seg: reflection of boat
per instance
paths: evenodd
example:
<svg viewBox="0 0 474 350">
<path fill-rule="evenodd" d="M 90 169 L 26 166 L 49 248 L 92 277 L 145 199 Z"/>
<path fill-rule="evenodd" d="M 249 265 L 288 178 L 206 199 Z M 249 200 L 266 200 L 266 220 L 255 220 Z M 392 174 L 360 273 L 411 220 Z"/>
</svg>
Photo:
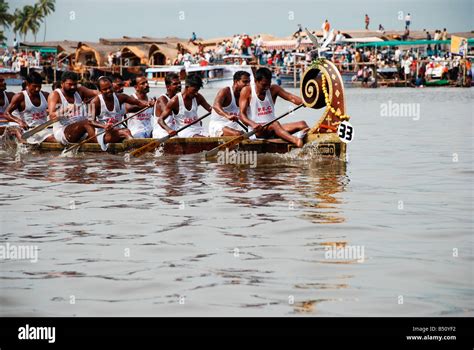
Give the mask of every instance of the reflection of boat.
<svg viewBox="0 0 474 350">
<path fill-rule="evenodd" d="M 320 109 L 325 107 L 325 111 L 320 119 L 308 133 L 303 141 L 317 146 L 318 154 L 325 156 L 333 156 L 345 161 L 346 149 L 346 143 L 342 142 L 337 133 L 338 127 L 345 115 L 344 88 L 341 76 L 334 65 L 329 61 L 321 60 L 306 71 L 302 78 L 301 93 L 306 108 Z M 163 150 L 165 154 L 187 154 L 208 151 L 234 138 L 230 137 L 221 137 L 219 138 L 172 138 L 164 143 Z M 244 140 L 239 146 L 239 150 L 246 151 L 255 151 L 259 153 L 286 153 L 292 149 L 294 145 L 282 140 L 257 140 Z M 153 139 L 134 139 L 115 144 L 110 144 L 108 151 L 112 153 L 126 152 L 144 145 Z M 64 147 L 57 143 L 42 143 L 37 149 L 44 151 L 61 151 Z M 101 152 L 99 145 L 94 143 L 84 144 L 80 149 L 86 152 Z"/>
</svg>

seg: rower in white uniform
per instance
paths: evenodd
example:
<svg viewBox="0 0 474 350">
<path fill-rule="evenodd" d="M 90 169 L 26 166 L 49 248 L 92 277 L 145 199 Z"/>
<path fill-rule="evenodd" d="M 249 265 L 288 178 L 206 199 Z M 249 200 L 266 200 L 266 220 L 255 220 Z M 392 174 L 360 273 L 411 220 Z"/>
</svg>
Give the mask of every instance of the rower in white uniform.
<svg viewBox="0 0 474 350">
<path fill-rule="evenodd" d="M 240 93 L 242 89 L 250 84 L 250 74 L 245 71 L 237 71 L 233 77 L 233 86 L 223 88 L 219 91 L 215 99 L 209 125 L 209 133 L 211 137 L 232 136 L 240 136 L 243 132 L 242 127 L 238 124 L 240 113 L 239 103 Z"/>
<path fill-rule="evenodd" d="M 277 121 L 262 129 L 262 125 L 275 119 L 275 102 L 278 96 L 297 105 L 299 105 L 303 103 L 301 98 L 286 91 L 276 84 L 271 85 L 272 73 L 268 68 L 262 67 L 257 70 L 255 74 L 255 83 L 242 89 L 239 102 L 240 112 L 240 118 L 243 123 L 249 126 L 249 130 L 253 129 L 257 130 L 256 136 L 260 138 L 271 138 L 276 136 L 292 143 L 299 147 L 303 147 L 303 140 L 291 134 L 301 131 L 303 133 L 309 130 L 308 125 L 303 121 L 281 124 Z"/>
<path fill-rule="evenodd" d="M 97 136 L 97 141 L 103 151 L 106 151 L 109 143 L 117 143 L 121 142 L 125 139 L 133 139 L 132 135 L 129 129 L 122 124 L 113 127 L 113 124 L 118 123 L 124 119 L 126 103 L 133 106 L 137 106 L 141 109 L 154 106 L 154 102 L 152 101 L 145 103 L 125 94 L 117 94 L 113 92 L 111 79 L 104 76 L 98 79 L 98 85 L 100 93 L 92 102 L 94 106 L 95 121 L 92 122 L 92 125 L 99 129 L 104 129 L 107 131 Z M 98 133 L 103 130 L 97 130 Z"/>
<path fill-rule="evenodd" d="M 61 87 L 54 90 L 50 95 L 48 101 L 48 107 L 50 119 L 60 119 L 53 126 L 54 137 L 56 141 L 64 145 L 78 142 L 86 137 L 91 137 L 95 136 L 95 129 L 91 123 L 93 114 L 84 100 L 90 100 L 99 94 L 97 90 L 92 90 L 83 86 L 78 86 L 78 77 L 76 73 L 72 72 L 64 72 L 61 77 Z"/>
<path fill-rule="evenodd" d="M 26 78 L 26 89 L 14 95 L 4 114 L 5 119 L 18 124 L 21 129 L 26 130 L 35 127 L 44 123 L 47 121 L 48 113 L 48 105 L 47 100 L 49 95 L 46 91 L 41 91 L 42 83 L 42 78 L 40 74 L 36 72 L 31 72 Z M 33 141 L 29 139 L 29 142 L 40 143 L 44 141 L 51 142 L 55 142 L 52 130 L 46 129 L 36 136 L 38 137 Z M 21 138 L 22 132 L 19 128 L 14 128 L 13 133 L 18 140 L 23 142 Z M 18 111 L 19 115 L 15 115 L 15 111 Z"/>
<path fill-rule="evenodd" d="M 14 93 L 12 92 L 8 92 L 6 91 L 7 87 L 6 83 L 4 79 L 5 78 L 0 77 L 0 127 L 4 127 L 9 125 L 9 124 L 8 120 L 4 117 L 4 115 L 8 106 L 14 95 Z"/>
<path fill-rule="evenodd" d="M 153 138 L 162 138 L 167 136 L 168 132 L 160 126 L 159 122 L 159 118 L 168 103 L 177 93 L 181 92 L 181 82 L 178 74 L 174 73 L 168 73 L 165 78 L 166 93 L 161 95 L 157 100 L 154 110 L 153 127 Z M 172 112 L 171 115 L 166 118 L 166 123 L 171 129 L 176 130 L 176 123 Z"/>
<path fill-rule="evenodd" d="M 127 121 L 127 126 L 130 131 L 133 138 L 149 138 L 152 136 L 153 128 L 154 106 L 153 106 L 141 112 L 136 116 Z M 135 89 L 135 93 L 131 96 L 136 99 L 145 103 L 149 103 L 151 100 L 154 104 L 154 99 L 150 99 L 148 96 L 149 88 L 148 79 L 144 76 L 137 76 L 132 83 Z M 127 113 L 135 113 L 139 111 L 140 107 L 133 105 L 126 104 L 126 109 Z"/>
<path fill-rule="evenodd" d="M 199 92 L 203 85 L 202 80 L 197 74 L 189 74 L 185 81 L 185 87 L 184 91 L 179 93 L 174 97 L 170 101 L 166 106 L 159 119 L 159 124 L 167 131 L 169 135 L 176 135 L 176 131 L 187 125 L 192 123 L 199 119 L 198 112 L 198 107 L 201 106 L 209 112 L 213 109 Z M 206 137 L 207 134 L 202 126 L 201 121 L 189 127 L 178 134 L 179 137 Z M 174 112 L 174 120 L 177 122 L 174 130 L 164 120 Z"/>
</svg>

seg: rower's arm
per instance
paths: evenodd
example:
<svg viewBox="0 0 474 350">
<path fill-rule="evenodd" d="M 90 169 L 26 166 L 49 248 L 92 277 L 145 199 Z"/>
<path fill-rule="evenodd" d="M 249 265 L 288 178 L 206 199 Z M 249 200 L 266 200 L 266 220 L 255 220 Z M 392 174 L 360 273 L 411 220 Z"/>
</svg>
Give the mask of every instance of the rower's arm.
<svg viewBox="0 0 474 350">
<path fill-rule="evenodd" d="M 59 117 L 57 112 L 58 112 L 57 106 L 61 103 L 60 98 L 58 92 L 54 91 L 48 96 L 48 109 L 49 119 L 51 120 L 56 119 Z"/>
<path fill-rule="evenodd" d="M 126 103 L 126 104 L 139 107 L 138 111 L 144 108 L 151 107 L 154 105 L 154 100 L 149 100 L 151 101 L 145 102 L 141 101 L 131 96 L 124 94 L 117 94 L 120 104 Z"/>
<path fill-rule="evenodd" d="M 172 129 L 166 124 L 165 119 L 170 116 L 173 112 L 173 110 L 178 109 L 178 98 L 175 96 L 167 103 L 158 120 L 159 125 L 165 130 L 169 133 L 171 133 L 175 130 Z"/>
<path fill-rule="evenodd" d="M 22 126 L 23 121 L 21 118 L 13 116 L 12 113 L 20 107 L 22 102 L 24 101 L 24 96 L 22 92 L 15 94 L 11 100 L 10 99 L 10 103 L 4 113 L 4 118 L 9 121 L 17 123 Z"/>
<path fill-rule="evenodd" d="M 165 109 L 168 101 L 165 97 L 160 97 L 156 102 L 154 109 L 154 115 L 156 116 L 156 120 L 158 124 L 159 122 L 159 120 L 162 113 Z"/>
<path fill-rule="evenodd" d="M 214 111 L 219 115 L 232 121 L 236 117 L 227 113 L 223 110 L 222 106 L 226 101 L 227 93 L 227 89 L 225 88 L 219 91 L 215 99 L 213 107 Z M 231 93 L 233 93 L 231 88 Z"/>
<path fill-rule="evenodd" d="M 209 112 L 213 111 L 212 110 L 212 106 L 209 105 L 209 104 L 201 94 L 199 94 L 198 93 L 197 98 L 198 105 L 200 105 L 204 108 Z"/>
<path fill-rule="evenodd" d="M 240 119 L 244 124 L 253 128 L 254 129 L 256 128 L 257 124 L 250 120 L 247 114 L 247 111 L 250 103 L 251 93 L 251 87 L 247 86 L 242 89 L 240 96 L 239 102 L 240 114 Z"/>
<path fill-rule="evenodd" d="M 83 86 L 81 86 L 77 88 L 78 93 L 81 95 L 82 99 L 92 99 L 100 94 L 101 93 L 97 90 L 94 90 L 87 88 Z"/>
<path fill-rule="evenodd" d="M 279 86 L 277 85 L 272 85 L 271 90 L 272 88 L 272 97 L 275 102 L 277 96 L 278 96 L 296 105 L 299 105 L 303 103 L 303 101 L 300 97 L 290 93 L 285 90 Z"/>
<path fill-rule="evenodd" d="M 91 121 L 88 122 L 93 126 L 98 128 L 102 128 L 102 129 L 106 127 L 107 126 L 103 124 L 98 122 L 97 120 L 97 116 L 100 115 L 101 111 L 101 109 L 99 97 L 95 97 L 92 101 L 91 104 L 93 107 L 94 119 Z"/>
</svg>

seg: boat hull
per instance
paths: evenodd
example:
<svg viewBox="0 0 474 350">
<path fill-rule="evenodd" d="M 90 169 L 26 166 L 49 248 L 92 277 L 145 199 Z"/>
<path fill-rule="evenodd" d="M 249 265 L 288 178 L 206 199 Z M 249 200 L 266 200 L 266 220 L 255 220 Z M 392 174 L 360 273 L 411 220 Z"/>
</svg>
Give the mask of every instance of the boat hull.
<svg viewBox="0 0 474 350">
<path fill-rule="evenodd" d="M 211 138 L 174 138 L 167 141 L 163 144 L 162 150 L 164 154 L 175 155 L 181 155 L 198 153 L 211 150 L 223 143 L 230 141 L 233 137 L 213 137 Z M 268 140 L 244 140 L 238 147 L 238 151 L 254 151 L 258 153 L 286 153 L 295 148 L 294 145 L 279 139 L 272 139 Z M 330 156 L 345 160 L 346 149 L 345 144 L 335 139 L 333 134 L 322 135 L 318 138 L 311 137 L 307 142 L 316 142 L 320 156 Z M 131 140 L 126 140 L 121 143 L 110 143 L 107 152 L 114 154 L 127 153 L 152 141 L 154 139 L 135 139 Z M 40 152 L 61 152 L 65 147 L 58 143 L 43 142 L 43 143 L 33 147 Z M 79 151 L 84 152 L 103 153 L 100 147 L 97 143 L 86 143 L 80 147 Z"/>
</svg>

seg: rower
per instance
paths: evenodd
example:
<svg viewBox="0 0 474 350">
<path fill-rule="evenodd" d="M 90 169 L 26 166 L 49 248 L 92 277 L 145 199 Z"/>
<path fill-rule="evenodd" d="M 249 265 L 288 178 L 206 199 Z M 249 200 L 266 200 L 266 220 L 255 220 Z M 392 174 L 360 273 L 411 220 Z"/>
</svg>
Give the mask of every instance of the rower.
<svg viewBox="0 0 474 350">
<path fill-rule="evenodd" d="M 78 86 L 78 77 L 76 73 L 72 72 L 64 72 L 61 77 L 61 87 L 54 90 L 51 94 L 48 100 L 48 109 L 51 120 L 59 118 L 59 121 L 53 125 L 53 129 L 55 140 L 63 145 L 67 145 L 71 143 L 76 143 L 85 137 L 93 137 L 95 134 L 95 130 L 88 118 L 94 117 L 89 113 L 86 105 L 83 101 L 87 99 L 91 99 L 97 95 L 98 91 L 87 88 L 83 86 Z M 61 108 L 57 109 L 58 105 Z"/>
<path fill-rule="evenodd" d="M 106 151 L 109 143 L 117 143 L 121 142 L 125 139 L 131 139 L 133 138 L 130 130 L 121 124 L 115 127 L 111 126 L 123 120 L 125 112 L 124 104 L 126 103 L 133 106 L 137 106 L 141 109 L 154 106 L 154 102 L 152 101 L 145 103 L 125 94 L 117 94 L 113 92 L 111 79 L 104 76 L 98 79 L 98 83 L 100 94 L 91 102 L 94 106 L 94 112 L 96 120 L 90 123 L 97 128 L 106 129 L 105 133 L 98 135 L 97 140 L 103 151 Z"/>
<path fill-rule="evenodd" d="M 42 78 L 40 74 L 36 72 L 30 72 L 26 78 L 26 89 L 14 95 L 4 114 L 5 119 L 18 124 L 21 129 L 25 130 L 37 126 L 46 122 L 48 114 L 48 104 L 47 100 L 49 95 L 46 91 L 41 91 L 42 83 Z M 53 142 L 55 141 L 52 130 L 46 129 L 36 141 L 36 143 L 47 142 Z M 19 128 L 14 128 L 13 133 L 18 140 L 23 142 L 21 138 L 22 133 Z M 18 111 L 19 115 L 15 116 L 16 112 L 14 111 Z"/>
<path fill-rule="evenodd" d="M 303 121 L 281 124 L 277 121 L 271 124 L 267 128 L 262 128 L 262 125 L 275 119 L 275 101 L 278 96 L 288 101 L 298 105 L 303 103 L 301 98 L 286 91 L 278 85 L 271 84 L 272 74 L 268 68 L 262 67 L 257 70 L 255 74 L 255 85 L 246 86 L 242 89 L 239 102 L 240 112 L 240 118 L 242 122 L 249 126 L 249 132 L 251 128 L 257 130 L 256 136 L 260 138 L 271 138 L 276 136 L 294 144 L 298 147 L 303 147 L 303 140 L 291 134 L 301 131 L 303 133 L 309 130 L 308 125 Z"/>
<path fill-rule="evenodd" d="M 146 110 L 141 112 L 136 116 L 128 121 L 127 124 L 128 129 L 130 130 L 133 138 L 149 138 L 152 136 L 153 128 L 152 121 L 154 113 L 154 105 Z M 131 96 L 136 99 L 145 103 L 154 102 L 156 101 L 148 97 L 149 88 L 148 79 L 144 76 L 137 76 L 133 81 L 132 85 L 135 87 L 135 93 Z M 126 104 L 126 109 L 127 113 L 135 113 L 139 111 L 141 107 Z"/>
<path fill-rule="evenodd" d="M 176 131 L 166 124 L 165 119 L 174 113 L 174 119 L 176 122 L 176 130 L 177 130 L 195 121 L 199 118 L 197 112 L 199 106 L 201 106 L 209 112 L 213 109 L 199 92 L 203 85 L 202 80 L 198 75 L 190 74 L 185 81 L 185 88 L 183 93 L 180 92 L 174 97 L 170 101 L 166 106 L 159 119 L 159 124 L 167 131 L 169 135 L 176 135 Z M 200 122 L 189 127 L 178 134 L 179 137 L 206 137 L 206 134 Z"/>
<path fill-rule="evenodd" d="M 214 103 L 209 126 L 209 133 L 211 137 L 232 136 L 238 136 L 243 133 L 242 129 L 237 122 L 239 119 L 240 111 L 238 103 L 242 89 L 250 84 L 250 74 L 245 71 L 237 71 L 233 77 L 233 85 L 222 89 L 217 94 Z"/>
<path fill-rule="evenodd" d="M 4 115 L 7 108 L 15 93 L 11 92 L 6 92 L 7 87 L 6 83 L 3 77 L 0 77 L 0 127 L 4 127 L 9 125 L 9 122 L 5 119 Z"/>
<path fill-rule="evenodd" d="M 159 118 L 163 111 L 164 111 L 167 104 L 177 93 L 181 92 L 181 83 L 179 75 L 175 73 L 168 73 L 164 78 L 166 89 L 166 93 L 161 95 L 157 100 L 154 110 L 153 127 L 153 138 L 163 138 L 169 134 L 160 126 L 159 122 Z M 166 121 L 167 124 L 171 129 L 176 130 L 176 122 L 174 119 L 174 114 L 172 113 Z"/>
</svg>

